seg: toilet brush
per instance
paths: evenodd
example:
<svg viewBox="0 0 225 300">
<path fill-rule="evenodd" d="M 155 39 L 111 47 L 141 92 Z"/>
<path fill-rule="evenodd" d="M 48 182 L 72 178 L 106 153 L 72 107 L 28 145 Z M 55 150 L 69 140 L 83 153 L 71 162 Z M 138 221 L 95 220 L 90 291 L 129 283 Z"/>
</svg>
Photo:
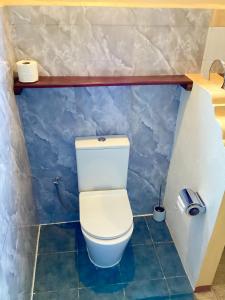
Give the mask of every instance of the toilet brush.
<svg viewBox="0 0 225 300">
<path fill-rule="evenodd" d="M 162 189 L 162 185 L 161 183 L 160 187 L 158 203 L 158 205 L 154 206 L 153 217 L 154 220 L 158 222 L 161 222 L 165 220 L 165 214 L 166 216 L 165 208 L 161 205 L 162 197 L 161 199 Z"/>
</svg>

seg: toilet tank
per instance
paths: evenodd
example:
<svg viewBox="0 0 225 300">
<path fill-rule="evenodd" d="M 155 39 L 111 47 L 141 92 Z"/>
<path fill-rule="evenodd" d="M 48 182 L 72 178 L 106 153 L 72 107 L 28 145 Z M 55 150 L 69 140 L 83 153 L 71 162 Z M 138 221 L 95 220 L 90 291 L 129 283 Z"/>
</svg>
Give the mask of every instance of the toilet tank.
<svg viewBox="0 0 225 300">
<path fill-rule="evenodd" d="M 126 189 L 127 181 L 128 165 L 130 144 L 127 136 L 116 136 L 93 137 L 83 138 L 76 138 L 75 143 L 77 167 L 78 183 L 79 191 L 105 190 L 110 189 Z"/>
</svg>

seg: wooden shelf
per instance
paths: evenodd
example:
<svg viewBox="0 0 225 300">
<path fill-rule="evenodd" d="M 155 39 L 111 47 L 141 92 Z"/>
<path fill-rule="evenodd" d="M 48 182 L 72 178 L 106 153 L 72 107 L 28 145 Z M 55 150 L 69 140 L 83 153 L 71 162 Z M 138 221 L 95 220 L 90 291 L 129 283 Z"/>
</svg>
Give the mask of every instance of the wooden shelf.
<svg viewBox="0 0 225 300">
<path fill-rule="evenodd" d="M 161 75 L 159 76 L 115 76 L 111 77 L 107 76 L 102 77 L 72 76 L 41 76 L 38 82 L 32 83 L 22 83 L 15 79 L 14 86 L 14 91 L 16 95 L 20 94 L 24 88 L 56 88 L 75 87 L 110 86 L 135 85 L 170 85 L 168 84 L 176 85 L 180 85 L 187 90 L 191 90 L 193 81 L 184 75 Z"/>
</svg>

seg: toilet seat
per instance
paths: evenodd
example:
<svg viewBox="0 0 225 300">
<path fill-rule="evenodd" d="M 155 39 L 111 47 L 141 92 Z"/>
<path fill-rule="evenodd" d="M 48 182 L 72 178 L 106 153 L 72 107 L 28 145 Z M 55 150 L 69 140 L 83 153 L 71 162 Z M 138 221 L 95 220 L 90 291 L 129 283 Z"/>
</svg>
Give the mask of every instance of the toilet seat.
<svg viewBox="0 0 225 300">
<path fill-rule="evenodd" d="M 109 240 L 116 239 L 126 234 L 130 230 L 133 225 L 133 218 L 128 196 L 126 189 L 122 189 L 118 190 L 109 190 L 99 191 L 81 192 L 79 196 L 80 208 L 80 221 L 83 231 L 94 238 L 102 240 Z"/>
</svg>

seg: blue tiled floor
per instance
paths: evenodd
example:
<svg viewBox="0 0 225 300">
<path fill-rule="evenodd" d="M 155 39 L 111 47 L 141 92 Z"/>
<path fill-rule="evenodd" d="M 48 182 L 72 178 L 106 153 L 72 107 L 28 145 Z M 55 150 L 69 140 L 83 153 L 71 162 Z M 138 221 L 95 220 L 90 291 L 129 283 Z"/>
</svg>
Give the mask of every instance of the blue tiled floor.
<svg viewBox="0 0 225 300">
<path fill-rule="evenodd" d="M 115 267 L 108 269 L 104 269 L 96 268 L 89 260 L 86 250 L 85 242 L 82 235 L 79 223 L 71 223 L 52 225 L 45 225 L 41 227 L 34 291 L 34 300 L 57 300 L 61 299 L 72 300 L 93 300 L 97 299 L 102 300 L 157 299 L 189 300 L 193 299 L 192 291 L 188 280 L 184 271 L 175 247 L 165 223 L 157 223 L 150 217 L 133 218 L 135 227 L 131 240 L 126 249 L 120 264 Z"/>
<path fill-rule="evenodd" d="M 163 274 L 161 270 L 159 262 L 153 245 L 131 245 L 133 246 L 128 246 L 120 263 L 121 277 L 122 282 L 140 281 L 144 279 L 159 279 L 163 278 Z"/>
</svg>

